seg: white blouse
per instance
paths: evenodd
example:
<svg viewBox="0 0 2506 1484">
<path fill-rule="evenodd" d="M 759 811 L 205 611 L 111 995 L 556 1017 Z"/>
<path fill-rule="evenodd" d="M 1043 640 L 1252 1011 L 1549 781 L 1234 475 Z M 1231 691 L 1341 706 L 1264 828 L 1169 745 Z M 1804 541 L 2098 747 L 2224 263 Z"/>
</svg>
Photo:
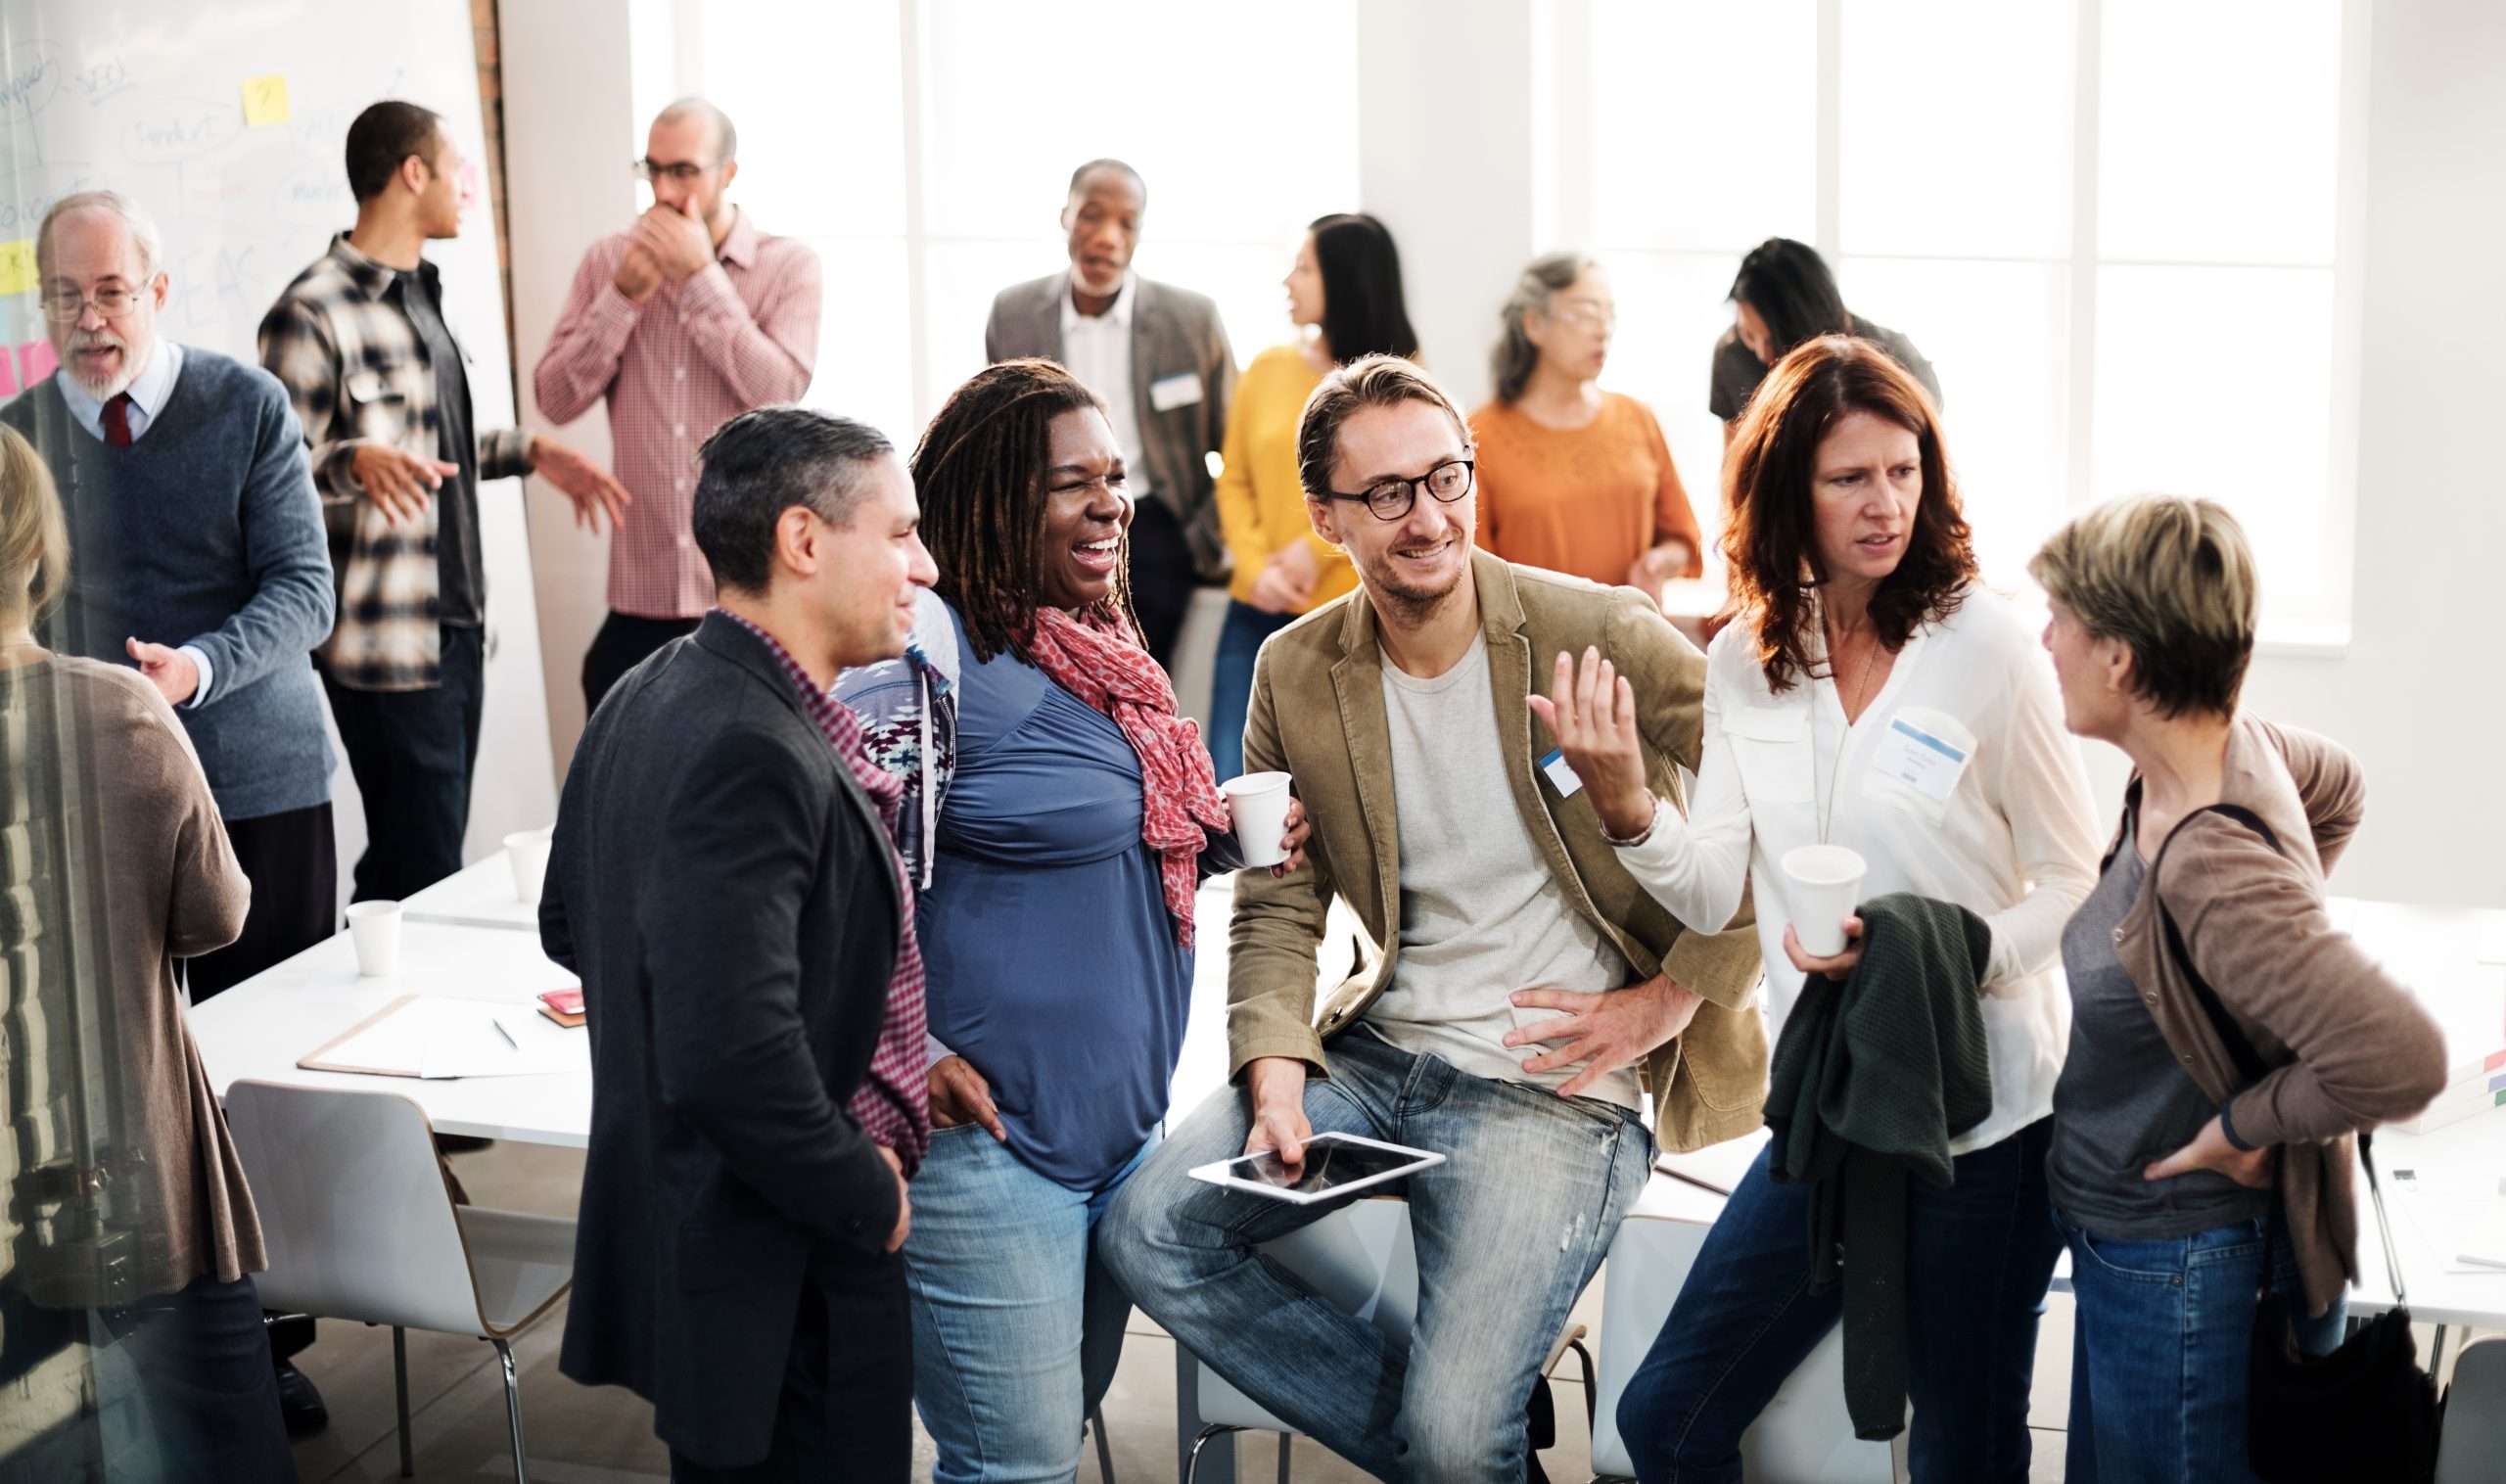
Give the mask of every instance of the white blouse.
<svg viewBox="0 0 2506 1484">
<path fill-rule="evenodd" d="M 1904 891 L 1968 907 L 1992 929 L 1984 1012 L 1991 1067 L 1993 1106 L 1985 1121 L 1950 1142 L 1953 1154 L 1990 1146 L 2047 1114 L 2067 1043 L 2069 1004 L 2059 962 L 2061 929 L 2094 885 L 2099 844 L 2086 770 L 2064 721 L 2052 665 L 2009 602 L 1972 587 L 1948 620 L 1919 628 L 1900 651 L 1882 690 L 1849 726 L 1833 678 L 1799 679 L 1781 696 L 1772 691 L 1755 655 L 1755 630 L 1744 622 L 1728 626 L 1710 645 L 1699 775 L 1688 814 L 1658 803 L 1651 836 L 1619 852 L 1629 872 L 1692 930 L 1720 931 L 1737 914 L 1745 882 L 1752 890 L 1767 975 L 1771 1031 L 1779 1033 L 1806 979 L 1784 952 L 1784 930 L 1793 916 L 1780 860 L 1792 848 L 1824 841 L 1856 850 L 1868 864 L 1862 899 Z"/>
</svg>

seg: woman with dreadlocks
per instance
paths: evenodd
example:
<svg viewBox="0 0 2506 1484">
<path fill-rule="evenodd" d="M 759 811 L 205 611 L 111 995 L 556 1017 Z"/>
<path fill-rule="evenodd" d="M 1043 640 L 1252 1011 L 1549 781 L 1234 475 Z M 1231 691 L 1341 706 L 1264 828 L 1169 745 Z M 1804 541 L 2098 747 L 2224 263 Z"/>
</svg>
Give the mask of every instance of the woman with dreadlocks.
<svg viewBox="0 0 2506 1484">
<path fill-rule="evenodd" d="M 1239 864 L 1208 753 L 1141 641 L 1128 602 L 1124 465 L 1101 402 L 1058 364 L 1032 358 L 994 364 L 957 389 L 928 428 L 911 460 L 927 543 L 942 575 L 922 603 L 909 658 L 843 676 L 836 694 L 862 716 L 873 756 L 906 781 L 901 845 L 916 880 L 931 1029 L 933 1146 L 914 1183 L 914 1225 L 905 1252 L 913 1306 L 917 1407 L 939 1449 L 936 1481 L 1072 1478 L 1083 1429 L 1113 1376 L 1130 1305 L 1091 1254 L 1094 1221 L 1152 1144 L 1184 1033 L 1193 969 L 1192 900 L 1200 879 Z M 1292 808 L 1285 840 L 1294 867 L 1307 826 Z"/>
</svg>

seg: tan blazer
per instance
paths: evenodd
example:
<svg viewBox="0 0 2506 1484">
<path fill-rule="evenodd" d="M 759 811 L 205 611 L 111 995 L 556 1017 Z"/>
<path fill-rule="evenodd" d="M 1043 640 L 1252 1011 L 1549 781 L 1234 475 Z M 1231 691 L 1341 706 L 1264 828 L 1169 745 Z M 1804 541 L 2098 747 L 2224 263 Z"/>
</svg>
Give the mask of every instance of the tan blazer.
<svg viewBox="0 0 2506 1484">
<path fill-rule="evenodd" d="M 1603 932 L 1643 979 L 1660 971 L 1706 1000 L 1686 1032 L 1653 1053 L 1640 1073 L 1656 1105 L 1656 1141 L 1667 1150 L 1696 1148 L 1745 1133 L 1759 1125 L 1768 1059 L 1763 1021 L 1753 997 L 1762 969 L 1752 916 L 1746 908 L 1719 935 L 1689 933 L 1622 868 L 1585 794 L 1562 800 L 1534 766 L 1556 743 L 1526 706 L 1534 674 L 1546 675 L 1557 653 L 1598 644 L 1635 686 L 1652 791 L 1681 805 L 1676 765 L 1696 768 L 1706 661 L 1640 593 L 1507 563 L 1481 551 L 1472 556 L 1501 740 L 1522 819 L 1577 910 Z M 1313 824 L 1307 865 L 1279 880 L 1260 870 L 1238 873 L 1230 940 L 1229 1031 L 1232 1074 L 1262 1056 L 1295 1057 L 1327 1076 L 1324 1041 L 1355 1023 L 1391 981 L 1398 953 L 1399 832 L 1375 613 L 1362 588 L 1302 618 L 1268 640 L 1258 659 L 1245 739 L 1246 769 L 1289 771 Z M 1370 941 L 1366 962 L 1330 995 L 1318 1025 L 1314 1013 L 1317 951 L 1333 897 L 1347 901 Z"/>
</svg>

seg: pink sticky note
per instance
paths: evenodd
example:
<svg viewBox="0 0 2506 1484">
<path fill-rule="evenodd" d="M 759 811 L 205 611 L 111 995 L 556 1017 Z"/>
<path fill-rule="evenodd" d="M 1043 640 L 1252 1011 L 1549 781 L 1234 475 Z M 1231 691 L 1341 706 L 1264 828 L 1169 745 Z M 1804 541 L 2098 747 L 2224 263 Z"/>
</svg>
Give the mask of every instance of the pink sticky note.
<svg viewBox="0 0 2506 1484">
<path fill-rule="evenodd" d="M 22 344 L 16 348 L 20 379 L 23 385 L 31 387 L 58 368 L 57 356 L 49 341 L 35 341 Z"/>
<path fill-rule="evenodd" d="M 20 389 L 14 366 L 14 358 L 0 353 L 0 397 L 14 396 Z"/>
</svg>

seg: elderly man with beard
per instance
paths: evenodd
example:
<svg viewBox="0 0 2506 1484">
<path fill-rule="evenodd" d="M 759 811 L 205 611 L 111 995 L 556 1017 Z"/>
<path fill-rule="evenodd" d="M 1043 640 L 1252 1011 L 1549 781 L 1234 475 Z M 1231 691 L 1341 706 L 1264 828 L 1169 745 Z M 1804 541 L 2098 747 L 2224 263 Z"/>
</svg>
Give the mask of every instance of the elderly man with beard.
<svg viewBox="0 0 2506 1484">
<path fill-rule="evenodd" d="M 328 937 L 336 928 L 336 865 L 329 780 L 333 765 L 309 653 L 333 627 L 334 596 L 321 515 L 297 420 L 278 381 L 257 367 L 160 337 L 157 322 L 171 290 L 156 229 L 133 203 L 109 191 L 65 196 L 45 215 L 37 239 L 40 301 L 61 367 L 0 411 L 45 457 L 66 506 L 71 556 L 70 586 L 41 642 L 68 654 L 135 665 L 173 707 L 198 754 L 252 891 L 250 916 L 234 945 L 190 961 L 186 979 L 195 1003 Z"/>
</svg>

